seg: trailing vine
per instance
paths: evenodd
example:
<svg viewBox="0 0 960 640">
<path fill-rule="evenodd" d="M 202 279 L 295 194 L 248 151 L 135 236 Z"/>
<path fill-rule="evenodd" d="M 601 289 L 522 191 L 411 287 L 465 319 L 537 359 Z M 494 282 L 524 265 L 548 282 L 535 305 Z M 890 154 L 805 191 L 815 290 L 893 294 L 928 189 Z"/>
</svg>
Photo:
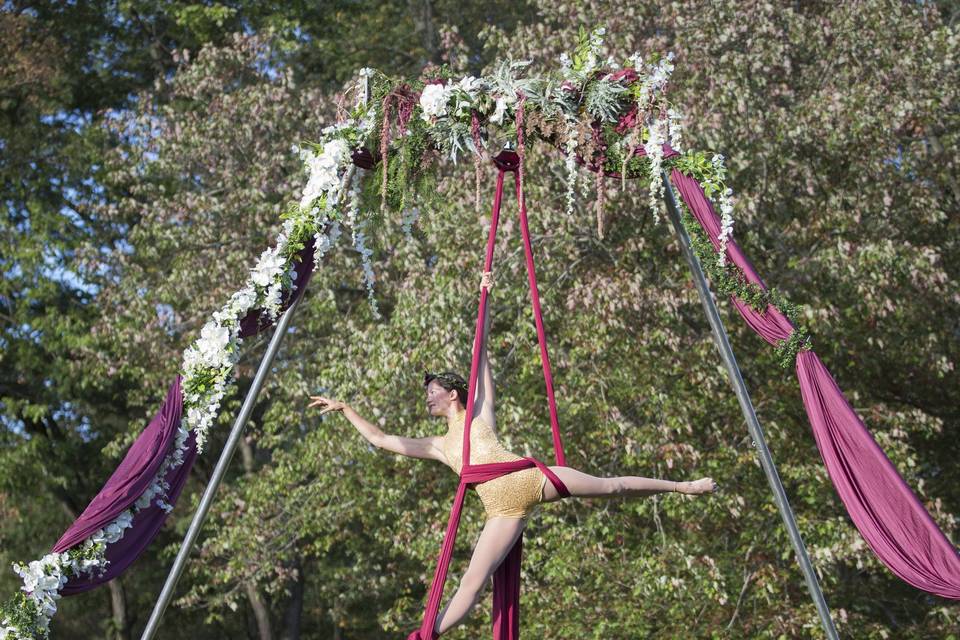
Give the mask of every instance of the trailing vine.
<svg viewBox="0 0 960 640">
<path fill-rule="evenodd" d="M 780 291 L 772 287 L 764 288 L 755 283 L 748 282 L 739 267 L 728 263 L 720 265 L 714 258 L 716 250 L 701 226 L 683 203 L 678 201 L 681 211 L 681 221 L 690 239 L 692 248 L 700 263 L 717 292 L 726 296 L 735 296 L 761 314 L 765 314 L 768 306 L 772 306 L 786 316 L 795 327 L 788 340 L 779 340 L 774 348 L 781 368 L 791 367 L 799 351 L 812 349 L 812 345 L 809 330 L 798 321 L 799 306 L 789 301 Z"/>
</svg>

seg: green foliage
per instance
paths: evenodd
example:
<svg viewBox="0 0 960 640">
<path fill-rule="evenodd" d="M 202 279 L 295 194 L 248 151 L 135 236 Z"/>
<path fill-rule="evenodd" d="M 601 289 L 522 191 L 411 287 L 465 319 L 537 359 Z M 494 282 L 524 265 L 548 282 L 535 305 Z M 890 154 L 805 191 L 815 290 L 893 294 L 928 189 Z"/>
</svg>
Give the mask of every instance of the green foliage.
<svg viewBox="0 0 960 640">
<path fill-rule="evenodd" d="M 588 83 L 584 96 L 585 105 L 588 113 L 604 122 L 615 122 L 622 115 L 626 101 L 623 100 L 628 88 L 619 83 L 598 82 Z"/>
<path fill-rule="evenodd" d="M 312 224 L 309 220 L 298 214 L 299 210 L 299 203 L 293 203 L 288 210 L 281 214 L 280 218 L 284 220 L 291 219 L 296 221 L 289 235 L 288 242 L 281 254 L 285 261 L 298 260 L 298 254 L 318 231 L 315 224 Z M 327 207 L 327 194 L 325 193 L 314 202 L 314 206 L 318 207 L 322 210 Z M 336 219 L 337 215 L 331 216 Z"/>
<path fill-rule="evenodd" d="M 724 181 L 725 176 L 720 174 L 717 165 L 710 161 L 705 153 L 701 151 L 688 151 L 675 158 L 671 158 L 669 162 L 686 175 L 695 178 L 704 190 L 705 194 L 708 198 L 723 192 L 728 188 Z"/>
<path fill-rule="evenodd" d="M 190 32 L 198 35 L 206 41 L 215 39 L 216 32 L 222 31 L 226 23 L 233 20 L 238 14 L 237 7 L 229 7 L 219 3 L 211 5 L 191 4 L 178 6 L 173 10 L 172 14 L 177 24 Z"/>
<path fill-rule="evenodd" d="M 363 65 L 385 69 L 394 77 L 416 77 L 428 59 L 474 75 L 509 55 L 551 68 L 586 24 L 607 24 L 606 47 L 616 57 L 672 49 L 679 56 L 670 95 L 686 115 L 688 145 L 727 153 L 730 173 L 710 190 L 737 189 L 738 241 L 762 273 L 805 304 L 791 311 L 786 296 L 739 288 L 736 274 L 712 273 L 716 291 L 783 310 L 797 326 L 790 343 L 771 351 L 737 320 L 727 327 L 842 636 L 861 638 L 947 638 L 959 624 L 956 609 L 889 576 L 853 529 L 822 467 L 792 376 L 771 374 L 808 341 L 802 322 L 817 327 L 817 350 L 889 456 L 947 534 L 956 539 L 959 507 L 957 341 L 957 144 L 958 38 L 950 6 L 874 0 L 864 5 L 731 3 L 460 4 L 432 2 L 433 22 L 405 3 L 334 3 L 321 12 L 300 4 L 227 3 L 236 14 L 200 12 L 171 17 L 180 3 L 35 4 L 37 17 L 5 12 L 3 71 L 4 204 L 0 405 L 0 559 L 5 567 L 43 552 L 108 477 L 158 404 L 187 343 L 245 277 L 304 181 L 290 146 L 335 121 L 333 93 Z M 531 141 L 525 188 L 569 464 L 596 475 L 715 476 L 727 492 L 708 500 L 569 501 L 544 507 L 526 531 L 523 633 L 546 637 L 816 638 L 819 625 L 719 363 L 699 303 L 669 232 L 647 216 L 644 160 L 630 159 L 627 173 L 638 187 L 607 195 L 612 214 L 602 243 L 592 232 L 589 185 L 570 219 L 556 196 L 566 189 L 553 157 Z M 164 617 L 168 633 L 203 638 L 256 636 L 248 610 L 259 593 L 277 635 L 290 612 L 302 614 L 302 637 L 392 638 L 416 626 L 457 478 L 444 467 L 373 451 L 339 415 L 320 418 L 304 408 L 307 393 L 341 396 L 386 431 L 417 438 L 443 428 L 423 418 L 420 366 L 468 368 L 483 230 L 474 209 L 472 167 L 435 161 L 434 142 L 411 120 L 412 137 L 389 158 L 388 212 L 379 214 L 379 169 L 364 177 L 363 208 L 380 216 L 370 232 L 384 321 L 373 322 L 348 232 L 313 277 L 181 584 L 184 593 Z M 497 246 L 491 357 L 498 385 L 498 427 L 509 449 L 543 457 L 549 450 L 540 366 L 523 262 L 508 198 Z M 214 462 L 204 455 L 165 530 L 122 580 L 128 611 L 149 610 Z M 53 637 L 88 637 L 114 614 L 103 592 L 60 600 Z M 209 450 L 224 438 L 263 346 L 250 339 Z M 482 522 L 478 502 L 469 497 L 449 586 L 460 575 Z M 529 111 L 557 117 L 557 83 L 531 88 Z M 453 639 L 489 634 L 486 597 Z M 607 168 L 619 171 L 625 149 L 604 124 Z M 398 213 L 411 204 L 422 205 L 412 242 L 403 236 Z M 17 576 L 0 571 L 0 594 L 16 594 Z M 282 36 L 233 40 L 240 26 L 261 36 L 275 26 Z M 374 101 L 392 85 L 373 77 Z M 487 166 L 480 187 L 488 195 L 494 174 Z M 702 244 L 704 266 L 716 262 L 713 248 Z M 188 63 L 169 50 L 191 50 Z"/>
<path fill-rule="evenodd" d="M 631 155 L 625 167 L 623 162 L 629 149 L 629 139 L 616 133 L 610 124 L 604 124 L 601 129 L 601 134 L 607 146 L 605 152 L 604 171 L 611 173 L 620 173 L 628 178 L 640 178 L 639 184 L 648 184 L 651 167 L 651 160 L 645 155 Z"/>
<path fill-rule="evenodd" d="M 218 369 L 210 367 L 197 367 L 197 372 L 192 379 L 192 383 L 184 388 L 184 394 L 194 394 L 203 395 L 212 389 L 217 381 L 224 380 L 230 375 L 230 368 L 226 367 Z"/>
<path fill-rule="evenodd" d="M 465 142 L 470 136 L 470 125 L 453 119 L 441 120 L 429 130 L 429 134 L 439 149 L 444 159 L 448 159 L 452 162 L 459 156 L 467 155 L 467 147 Z"/>
<path fill-rule="evenodd" d="M 9 620 L 10 624 L 21 630 L 26 637 L 41 640 L 50 637 L 49 630 L 43 626 L 43 615 L 35 601 L 20 590 L 11 598 L 0 604 L 0 620 Z"/>
<path fill-rule="evenodd" d="M 459 140 L 469 136 L 469 127 L 458 123 L 456 133 L 447 131 L 447 136 L 432 133 L 421 118 L 413 118 L 406 124 L 409 133 L 398 138 L 387 156 L 387 182 L 385 202 L 388 211 L 395 214 L 404 212 L 412 201 L 433 201 L 437 196 L 432 186 L 436 183 L 436 154 L 429 153 L 439 146 L 444 153 L 450 153 L 454 147 L 464 152 Z M 363 206 L 377 212 L 381 198 L 383 173 L 378 164 L 361 184 Z M 379 128 L 371 136 L 374 141 L 379 140 Z M 456 141 L 450 141 L 453 135 L 460 136 Z"/>
<path fill-rule="evenodd" d="M 572 69 L 576 72 L 582 72 L 591 60 L 591 54 L 594 50 L 594 45 L 595 39 L 601 32 L 602 26 L 597 26 L 588 31 L 580 25 L 577 36 L 577 43 L 571 58 L 571 63 Z"/>
</svg>

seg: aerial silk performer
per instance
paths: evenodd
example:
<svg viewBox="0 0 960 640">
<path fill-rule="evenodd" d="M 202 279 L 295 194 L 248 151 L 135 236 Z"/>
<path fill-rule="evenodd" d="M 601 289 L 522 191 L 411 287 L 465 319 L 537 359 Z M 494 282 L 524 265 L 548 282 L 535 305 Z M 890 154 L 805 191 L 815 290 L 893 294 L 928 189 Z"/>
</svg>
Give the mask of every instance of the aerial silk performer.
<svg viewBox="0 0 960 640">
<path fill-rule="evenodd" d="M 530 516 L 540 504 L 554 502 L 567 497 L 593 498 L 622 496 L 633 497 L 672 492 L 694 495 L 716 491 L 717 484 L 710 478 L 681 482 L 636 476 L 596 477 L 565 465 L 547 465 L 534 458 L 520 456 L 507 450 L 497 438 L 494 408 L 494 383 L 486 348 L 489 325 L 489 307 L 485 306 L 476 398 L 472 404 L 478 407 L 471 422 L 470 439 L 471 463 L 480 464 L 526 462 L 525 467 L 472 485 L 483 504 L 486 520 L 467 568 L 453 596 L 436 618 L 432 639 L 463 622 L 474 607 L 485 585 L 508 556 L 519 553 L 521 536 Z M 445 419 L 447 430 L 444 435 L 410 438 L 385 433 L 344 402 L 322 396 L 311 396 L 309 407 L 321 407 L 321 415 L 330 411 L 340 411 L 373 446 L 411 457 L 438 460 L 461 474 L 465 416 L 469 397 L 468 384 L 459 374 L 448 371 L 438 374 L 426 373 L 424 379 L 427 410 L 431 416 Z M 492 288 L 492 272 L 483 272 L 480 290 Z"/>
</svg>

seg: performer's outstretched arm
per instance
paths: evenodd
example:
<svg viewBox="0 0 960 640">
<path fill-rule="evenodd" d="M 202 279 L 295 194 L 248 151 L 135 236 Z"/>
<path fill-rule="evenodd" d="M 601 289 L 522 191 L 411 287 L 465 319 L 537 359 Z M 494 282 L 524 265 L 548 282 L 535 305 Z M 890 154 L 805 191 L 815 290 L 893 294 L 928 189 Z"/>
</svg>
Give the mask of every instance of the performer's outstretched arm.
<svg viewBox="0 0 960 640">
<path fill-rule="evenodd" d="M 311 396 L 312 403 L 307 407 L 322 407 L 321 415 L 329 411 L 338 410 L 354 425 L 364 438 L 376 447 L 414 458 L 433 459 L 447 463 L 441 448 L 441 436 L 431 436 L 420 438 L 410 438 L 386 434 L 377 426 L 363 418 L 351 407 L 343 402 L 320 396 Z"/>
</svg>

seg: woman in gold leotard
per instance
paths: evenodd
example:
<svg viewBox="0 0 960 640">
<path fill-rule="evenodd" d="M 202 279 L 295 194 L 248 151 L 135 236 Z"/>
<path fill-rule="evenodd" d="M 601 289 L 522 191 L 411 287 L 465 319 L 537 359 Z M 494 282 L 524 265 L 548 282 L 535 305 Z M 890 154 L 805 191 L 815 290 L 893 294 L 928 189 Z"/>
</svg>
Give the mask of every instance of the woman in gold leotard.
<svg viewBox="0 0 960 640">
<path fill-rule="evenodd" d="M 435 633 L 439 635 L 461 622 L 471 611 L 488 581 L 521 534 L 530 514 L 537 505 L 562 499 L 556 490 L 537 467 L 513 472 L 475 486 L 486 513 L 486 521 L 476 544 L 468 567 L 450 601 L 437 617 Z M 459 475 L 462 465 L 462 448 L 468 389 L 468 383 L 456 373 L 425 374 L 426 405 L 431 416 L 446 418 L 447 430 L 444 435 L 413 438 L 385 434 L 375 425 L 363 418 L 346 403 L 321 396 L 311 396 L 311 407 L 321 407 L 321 414 L 338 410 L 375 446 L 411 457 L 437 460 L 449 466 Z M 574 497 L 644 496 L 667 492 L 697 494 L 713 492 L 717 484 L 709 477 L 690 482 L 679 482 L 635 476 L 596 477 L 567 466 L 549 466 Z M 494 412 L 494 385 L 486 349 L 489 326 L 489 305 L 486 305 L 482 338 L 475 414 L 471 423 L 470 462 L 476 464 L 515 460 L 522 457 L 505 449 L 496 436 Z M 492 274 L 487 272 L 482 275 L 481 287 L 492 287 Z"/>
</svg>

